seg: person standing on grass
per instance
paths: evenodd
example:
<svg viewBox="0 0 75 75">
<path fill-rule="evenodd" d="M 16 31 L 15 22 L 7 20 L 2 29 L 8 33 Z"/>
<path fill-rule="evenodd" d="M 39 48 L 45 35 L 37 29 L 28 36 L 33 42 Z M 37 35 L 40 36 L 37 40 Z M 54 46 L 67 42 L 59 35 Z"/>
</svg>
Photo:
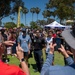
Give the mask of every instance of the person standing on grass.
<svg viewBox="0 0 75 75">
<path fill-rule="evenodd" d="M 27 64 L 28 66 L 28 56 L 30 53 L 31 40 L 30 36 L 27 34 L 26 33 L 26 28 L 22 28 L 22 33 L 24 34 L 19 35 L 18 38 L 18 45 L 19 45 L 23 48 L 24 52 L 24 56 Z"/>
<path fill-rule="evenodd" d="M 33 53 L 34 51 L 34 56 L 36 63 L 37 69 L 35 69 L 36 73 L 38 70 L 40 73 L 43 63 L 43 55 L 42 50 L 45 44 L 45 41 L 43 37 L 42 38 L 39 30 L 36 30 L 34 37 L 33 43 L 34 49 Z"/>
<path fill-rule="evenodd" d="M 53 31 L 51 30 L 48 31 L 48 36 L 46 38 L 46 58 L 50 50 L 50 43 L 52 43 L 54 38 L 53 37 Z M 52 65 L 54 65 L 54 59 L 53 57 L 53 61 Z"/>
<path fill-rule="evenodd" d="M 5 41 L 1 43 L 0 44 L 0 75 L 30 75 L 29 70 L 27 66 L 25 60 L 24 62 L 23 50 L 20 46 L 16 47 L 16 51 L 17 55 L 16 55 L 19 60 L 22 67 L 22 69 L 17 66 L 13 65 L 9 65 L 9 64 L 3 62 L 2 59 L 2 55 L 5 50 L 4 48 L 6 48 L 3 46 L 13 46 L 14 42 L 12 41 Z"/>
<path fill-rule="evenodd" d="M 50 42 L 51 44 L 53 40 L 53 36 L 51 35 L 53 35 L 53 31 L 51 30 L 48 31 L 48 35 L 45 39 L 46 43 L 46 56 L 47 56 L 50 50 L 50 45 L 49 47 L 50 44 Z"/>
<path fill-rule="evenodd" d="M 65 49 L 63 45 L 62 44 L 60 49 L 59 47 L 58 49 L 65 58 L 68 65 L 64 66 L 56 65 L 52 66 L 53 58 L 54 51 L 54 47 L 57 45 L 52 43 L 50 45 L 50 51 L 47 57 L 46 61 L 43 66 L 41 71 L 41 75 L 75 75 L 75 24 L 73 28 L 71 29 L 73 30 L 64 30 L 61 35 L 62 35 L 62 36 L 65 40 L 67 44 L 71 47 L 71 50 L 74 56 L 74 60 L 69 56 Z"/>
</svg>

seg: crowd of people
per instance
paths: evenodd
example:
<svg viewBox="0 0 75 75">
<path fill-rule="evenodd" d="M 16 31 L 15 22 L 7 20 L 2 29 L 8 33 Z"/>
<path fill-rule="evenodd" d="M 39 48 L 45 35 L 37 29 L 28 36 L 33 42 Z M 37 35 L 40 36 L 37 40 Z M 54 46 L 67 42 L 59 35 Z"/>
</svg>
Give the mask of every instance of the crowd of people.
<svg viewBox="0 0 75 75">
<path fill-rule="evenodd" d="M 0 32 L 0 66 L 1 66 L 0 70 L 0 74 L 3 75 L 30 75 L 30 73 L 28 67 L 29 67 L 28 64 L 28 59 L 29 57 L 32 53 L 33 51 L 34 59 L 36 62 L 36 66 L 35 71 L 38 72 L 36 71 L 40 72 L 41 75 L 72 75 L 70 74 L 74 75 L 75 73 L 75 63 L 74 65 L 75 57 L 74 59 L 75 55 L 75 45 L 74 47 L 75 43 L 75 39 L 74 41 L 75 35 L 75 25 L 72 29 L 66 30 L 55 28 L 57 29 L 51 29 L 47 30 L 43 29 L 45 30 L 34 29 L 18 28 L 6 30 L 7 29 L 1 29 Z M 64 56 L 64 60 L 65 66 L 58 66 L 54 65 L 54 51 L 55 51 L 62 52 L 60 53 Z M 8 59 L 7 55 L 10 54 L 11 54 L 12 57 L 15 56 L 19 59 L 20 63 L 19 67 L 15 66 L 11 66 L 6 63 L 8 63 Z M 44 51 L 46 55 L 46 61 L 44 62 L 43 58 L 43 54 L 42 52 L 43 48 L 46 50 Z M 6 67 L 5 68 L 5 69 L 2 68 Z M 12 70 L 15 69 L 14 71 Z M 73 39 L 73 43 L 72 41 Z"/>
</svg>

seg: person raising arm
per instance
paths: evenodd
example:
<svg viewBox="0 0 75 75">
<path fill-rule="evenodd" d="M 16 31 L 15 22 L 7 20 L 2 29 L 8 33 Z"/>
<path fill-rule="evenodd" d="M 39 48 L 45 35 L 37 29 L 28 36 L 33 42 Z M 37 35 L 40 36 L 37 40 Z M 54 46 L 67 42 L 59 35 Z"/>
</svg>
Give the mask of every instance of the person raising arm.
<svg viewBox="0 0 75 75">
<path fill-rule="evenodd" d="M 22 67 L 22 69 L 17 66 L 13 65 L 5 64 L 7 63 L 2 62 L 2 55 L 4 51 L 4 45 L 11 46 L 13 46 L 14 42 L 12 41 L 6 41 L 2 43 L 0 43 L 0 75 L 30 75 L 29 70 L 24 60 L 22 59 L 24 59 L 23 55 L 23 51 L 21 50 L 23 50 L 19 45 L 16 49 L 17 53 L 16 55 L 20 62 Z"/>
</svg>

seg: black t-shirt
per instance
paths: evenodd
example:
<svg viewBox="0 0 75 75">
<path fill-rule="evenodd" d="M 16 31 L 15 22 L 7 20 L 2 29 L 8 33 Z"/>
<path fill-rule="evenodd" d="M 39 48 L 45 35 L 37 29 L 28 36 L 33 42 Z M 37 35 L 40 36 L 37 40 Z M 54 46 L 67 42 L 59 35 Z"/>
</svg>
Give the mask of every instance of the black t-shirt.
<svg viewBox="0 0 75 75">
<path fill-rule="evenodd" d="M 45 40 L 41 37 L 34 37 L 33 43 L 34 47 L 34 50 L 42 50 L 44 43 L 45 45 Z"/>
</svg>

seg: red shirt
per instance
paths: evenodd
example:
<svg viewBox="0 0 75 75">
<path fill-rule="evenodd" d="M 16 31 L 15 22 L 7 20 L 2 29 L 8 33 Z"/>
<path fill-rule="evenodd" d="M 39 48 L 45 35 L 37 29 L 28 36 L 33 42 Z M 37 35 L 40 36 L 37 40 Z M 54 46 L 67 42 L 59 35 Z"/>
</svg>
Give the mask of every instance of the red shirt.
<svg viewBox="0 0 75 75">
<path fill-rule="evenodd" d="M 52 38 L 56 38 L 56 34 L 51 35 L 54 37 Z"/>
<path fill-rule="evenodd" d="M 26 75 L 26 73 L 21 70 L 18 66 L 10 65 L 7 64 L 0 61 L 0 75 Z"/>
</svg>

